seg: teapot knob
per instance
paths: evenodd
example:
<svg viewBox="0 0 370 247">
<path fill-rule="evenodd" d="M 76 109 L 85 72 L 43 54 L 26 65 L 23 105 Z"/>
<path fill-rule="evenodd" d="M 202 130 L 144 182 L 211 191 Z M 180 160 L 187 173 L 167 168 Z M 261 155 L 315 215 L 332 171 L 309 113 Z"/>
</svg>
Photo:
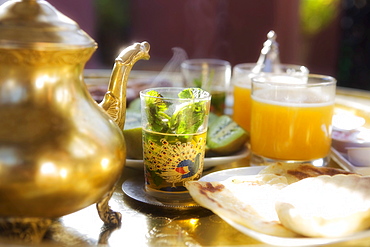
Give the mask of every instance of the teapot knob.
<svg viewBox="0 0 370 247">
<path fill-rule="evenodd" d="M 262 48 L 261 53 L 256 65 L 253 69 L 253 73 L 266 72 L 273 72 L 277 73 L 281 72 L 280 65 L 279 51 L 278 42 L 276 41 L 277 35 L 272 29 L 267 35 L 267 39 L 264 43 Z"/>
</svg>

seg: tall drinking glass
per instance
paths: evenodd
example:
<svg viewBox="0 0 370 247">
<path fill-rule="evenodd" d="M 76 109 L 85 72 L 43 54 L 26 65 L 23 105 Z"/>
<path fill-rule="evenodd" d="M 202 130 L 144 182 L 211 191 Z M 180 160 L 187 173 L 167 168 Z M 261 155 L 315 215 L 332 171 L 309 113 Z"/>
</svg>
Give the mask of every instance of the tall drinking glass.
<svg viewBox="0 0 370 247">
<path fill-rule="evenodd" d="M 252 70 L 256 67 L 256 63 L 242 63 L 234 66 L 233 71 L 232 79 L 233 89 L 233 119 L 242 127 L 249 132 L 251 123 L 250 119 L 251 117 L 251 78 L 258 75 L 261 75 L 268 72 L 256 72 Z M 278 70 L 289 75 L 307 75 L 309 71 L 306 67 L 297 65 L 283 64 L 279 64 L 281 65 L 276 65 Z"/>
<path fill-rule="evenodd" d="M 229 89 L 231 77 L 231 66 L 229 62 L 224 60 L 216 59 L 190 59 L 184 61 L 181 65 L 181 69 L 184 80 L 185 87 L 198 87 L 203 89 L 211 93 L 212 97 L 211 104 L 211 112 L 212 112 L 218 115 L 223 115 L 225 110 L 225 103 L 227 94 Z"/>
<path fill-rule="evenodd" d="M 325 165 L 329 158 L 331 142 L 332 119 L 334 108 L 334 102 L 336 86 L 336 81 L 333 77 L 321 75 L 310 75 L 302 78 L 269 74 L 271 75 L 260 76 L 252 78 L 251 140 L 251 146 L 252 156 L 251 161 L 252 165 L 258 165 L 270 162 L 311 163 L 318 165 Z"/>
<path fill-rule="evenodd" d="M 160 200 L 168 202 L 178 202 L 190 200 L 192 199 L 184 185 L 185 181 L 196 180 L 202 175 L 205 151 L 207 128 L 211 97 L 209 93 L 199 88 L 188 88 L 164 87 L 148 89 L 140 92 L 142 117 L 144 169 L 145 173 L 145 189 L 148 194 Z"/>
</svg>

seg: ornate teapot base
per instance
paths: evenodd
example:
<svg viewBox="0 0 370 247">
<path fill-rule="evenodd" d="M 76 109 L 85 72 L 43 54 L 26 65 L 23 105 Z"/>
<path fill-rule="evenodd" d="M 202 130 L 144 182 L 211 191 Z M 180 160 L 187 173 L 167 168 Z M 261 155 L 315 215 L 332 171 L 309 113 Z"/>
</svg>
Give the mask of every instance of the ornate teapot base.
<svg viewBox="0 0 370 247">
<path fill-rule="evenodd" d="M 0 241 L 8 241 L 13 243 L 15 242 L 35 244 L 42 242 L 43 239 L 47 231 L 49 230 L 56 219 L 47 218 L 31 217 L 7 217 L 1 218 L 0 216 Z M 112 189 L 100 202 L 96 204 L 97 210 L 100 218 L 104 223 L 103 231 L 99 239 L 99 243 L 105 243 L 111 232 L 120 227 L 122 217 L 121 213 L 113 211 L 110 207 L 108 203 L 115 189 Z"/>
<path fill-rule="evenodd" d="M 9 241 L 23 242 L 32 243 L 39 243 L 43 238 L 46 232 L 49 228 L 53 221 L 52 219 L 44 218 L 32 218 L 34 217 L 24 218 L 9 217 L 7 218 L 0 218 L 0 238 Z"/>
</svg>

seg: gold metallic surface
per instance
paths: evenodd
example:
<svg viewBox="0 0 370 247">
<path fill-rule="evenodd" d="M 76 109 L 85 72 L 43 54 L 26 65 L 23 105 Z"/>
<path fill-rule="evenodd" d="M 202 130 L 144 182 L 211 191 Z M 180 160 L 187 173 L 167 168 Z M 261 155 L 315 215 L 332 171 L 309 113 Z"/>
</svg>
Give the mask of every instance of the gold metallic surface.
<svg viewBox="0 0 370 247">
<path fill-rule="evenodd" d="M 128 47 L 121 52 L 115 60 L 114 66 L 108 87 L 108 90 L 100 104 L 101 107 L 106 110 L 108 114 L 112 117 L 121 129 L 123 129 L 125 117 L 126 109 L 126 91 L 129 74 L 134 64 L 140 59 L 149 59 L 149 50 L 150 48 L 149 43 L 145 42 L 134 44 Z"/>
<path fill-rule="evenodd" d="M 145 43 L 132 46 L 120 54 L 113 73 L 107 97 L 115 100 L 108 99 L 103 105 L 114 118 L 110 117 L 91 97 L 83 80 L 83 70 L 85 64 L 97 47 L 95 42 L 72 21 L 61 14 L 45 1 L 25 0 L 21 1 L 10 1 L 0 7 L 0 218 L 56 218 L 82 209 L 107 197 L 121 175 L 126 155 L 125 144 L 120 126 L 124 123 L 125 109 L 125 90 L 128 74 L 137 59 L 148 58 L 149 45 Z M 142 53 L 141 47 L 145 47 Z M 114 112 L 108 109 L 114 108 Z"/>
<path fill-rule="evenodd" d="M 17 243 L 19 242 L 23 242 L 35 244 L 40 243 L 44 236 L 45 232 L 49 229 L 53 222 L 53 220 L 47 218 L 43 219 L 37 218 L 0 218 L 0 232 L 1 240 L 4 236 L 9 241 Z"/>
<path fill-rule="evenodd" d="M 61 13 L 46 1 L 38 0 L 9 0 L 0 6 L 0 43 L 1 47 L 16 48 L 20 47 L 47 50 L 64 49 L 90 47 L 96 46 L 95 41 L 90 37 L 72 20 Z"/>
</svg>

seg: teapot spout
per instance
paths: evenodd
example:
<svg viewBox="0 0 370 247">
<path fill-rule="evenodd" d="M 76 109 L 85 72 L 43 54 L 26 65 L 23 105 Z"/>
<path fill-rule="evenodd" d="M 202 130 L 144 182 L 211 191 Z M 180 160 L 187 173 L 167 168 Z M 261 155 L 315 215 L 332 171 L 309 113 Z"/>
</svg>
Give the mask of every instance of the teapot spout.
<svg viewBox="0 0 370 247">
<path fill-rule="evenodd" d="M 108 87 L 108 90 L 105 95 L 102 101 L 99 105 L 107 112 L 110 117 L 112 117 L 117 124 L 122 130 L 125 122 L 126 106 L 126 91 L 128 78 L 131 70 L 133 66 L 137 61 L 141 59 L 148 60 L 150 57 L 149 53 L 150 47 L 148 42 L 145 41 L 140 43 L 136 43 L 124 49 L 118 56 L 115 60 L 115 62 Z"/>
</svg>

